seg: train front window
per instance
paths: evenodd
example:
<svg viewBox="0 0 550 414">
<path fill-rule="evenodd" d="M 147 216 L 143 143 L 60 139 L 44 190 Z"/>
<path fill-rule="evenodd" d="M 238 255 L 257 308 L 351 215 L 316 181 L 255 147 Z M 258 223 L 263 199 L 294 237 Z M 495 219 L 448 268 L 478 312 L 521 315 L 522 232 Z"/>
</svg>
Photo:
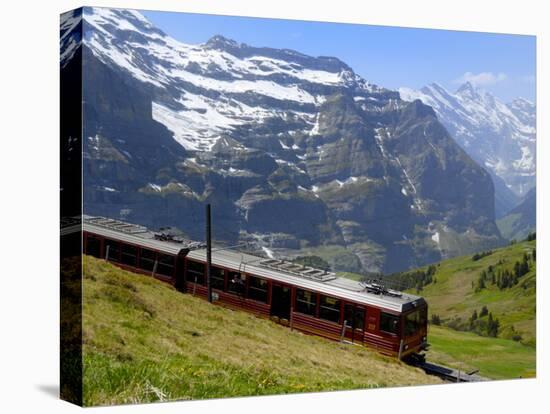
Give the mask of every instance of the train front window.
<svg viewBox="0 0 550 414">
<path fill-rule="evenodd" d="M 399 319 L 397 316 L 383 312 L 381 312 L 380 317 L 380 330 L 389 333 L 396 334 L 398 333 L 399 323 Z"/>
<path fill-rule="evenodd" d="M 411 336 L 418 332 L 422 327 L 426 325 L 426 312 L 427 312 L 425 308 L 421 309 L 418 309 L 412 312 L 405 315 L 405 319 L 404 328 L 405 336 Z"/>
</svg>

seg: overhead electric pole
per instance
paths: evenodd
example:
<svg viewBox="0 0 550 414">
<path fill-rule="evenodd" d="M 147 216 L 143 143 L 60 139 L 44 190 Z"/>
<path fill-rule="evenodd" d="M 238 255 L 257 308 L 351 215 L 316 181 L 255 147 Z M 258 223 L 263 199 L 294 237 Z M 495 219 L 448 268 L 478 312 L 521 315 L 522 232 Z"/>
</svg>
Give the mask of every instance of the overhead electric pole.
<svg viewBox="0 0 550 414">
<path fill-rule="evenodd" d="M 206 277 L 207 281 L 208 301 L 212 304 L 212 297 L 211 276 L 211 270 L 212 262 L 211 255 L 212 251 L 211 240 L 211 205 L 207 203 L 206 208 L 206 246 L 207 262 Z"/>
</svg>

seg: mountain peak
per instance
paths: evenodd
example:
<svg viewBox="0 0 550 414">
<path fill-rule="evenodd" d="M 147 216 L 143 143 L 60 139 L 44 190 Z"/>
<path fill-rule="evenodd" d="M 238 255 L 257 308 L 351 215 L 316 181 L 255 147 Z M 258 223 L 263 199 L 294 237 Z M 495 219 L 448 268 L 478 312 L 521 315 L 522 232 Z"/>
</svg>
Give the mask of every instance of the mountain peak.
<svg viewBox="0 0 550 414">
<path fill-rule="evenodd" d="M 86 7 L 83 7 L 83 19 L 92 27 L 94 27 L 102 33 L 109 32 L 113 37 L 117 30 L 137 33 L 146 36 L 165 37 L 166 35 L 163 31 L 156 27 L 142 14 L 138 11 L 129 9 L 115 9 L 103 7 Z"/>
<path fill-rule="evenodd" d="M 479 96 L 479 89 L 474 86 L 471 82 L 468 81 L 463 84 L 456 90 L 456 95 L 460 95 L 465 97 L 474 98 Z"/>
<path fill-rule="evenodd" d="M 234 40 L 225 37 L 221 35 L 217 34 L 210 38 L 205 44 L 207 48 L 213 49 L 217 49 L 236 48 L 240 47 L 240 44 Z"/>
</svg>

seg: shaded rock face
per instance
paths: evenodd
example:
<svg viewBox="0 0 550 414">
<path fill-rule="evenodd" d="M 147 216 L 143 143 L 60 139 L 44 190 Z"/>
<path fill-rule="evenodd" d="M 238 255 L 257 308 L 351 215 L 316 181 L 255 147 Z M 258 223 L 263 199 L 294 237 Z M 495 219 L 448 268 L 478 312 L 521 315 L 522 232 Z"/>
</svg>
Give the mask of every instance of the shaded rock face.
<svg viewBox="0 0 550 414">
<path fill-rule="evenodd" d="M 490 176 L 456 145 L 428 105 L 400 100 L 399 93 L 370 84 L 337 58 L 307 56 L 295 51 L 252 47 L 218 36 L 203 45 L 186 45 L 170 38 L 133 11 L 84 8 L 84 66 L 84 204 L 86 213 L 120 218 L 153 227 L 176 226 L 196 240 L 204 237 L 204 204 L 212 204 L 214 238 L 227 243 L 248 242 L 252 248 L 275 255 L 292 256 L 322 248 L 339 252 L 331 262 L 336 270 L 356 270 L 366 272 L 393 272 L 502 242 L 494 221 L 494 189 Z"/>
</svg>

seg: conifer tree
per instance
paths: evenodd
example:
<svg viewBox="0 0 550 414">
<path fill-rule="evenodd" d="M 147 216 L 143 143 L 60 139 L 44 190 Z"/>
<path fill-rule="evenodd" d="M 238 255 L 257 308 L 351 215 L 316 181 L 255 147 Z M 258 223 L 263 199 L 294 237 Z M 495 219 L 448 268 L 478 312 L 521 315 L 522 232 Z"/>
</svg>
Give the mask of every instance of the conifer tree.
<svg viewBox="0 0 550 414">
<path fill-rule="evenodd" d="M 486 316 L 488 313 L 488 308 L 484 305 L 481 310 L 479 316 L 480 317 Z"/>
</svg>

